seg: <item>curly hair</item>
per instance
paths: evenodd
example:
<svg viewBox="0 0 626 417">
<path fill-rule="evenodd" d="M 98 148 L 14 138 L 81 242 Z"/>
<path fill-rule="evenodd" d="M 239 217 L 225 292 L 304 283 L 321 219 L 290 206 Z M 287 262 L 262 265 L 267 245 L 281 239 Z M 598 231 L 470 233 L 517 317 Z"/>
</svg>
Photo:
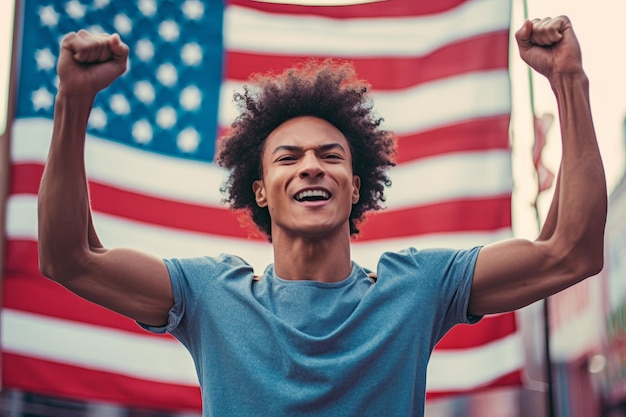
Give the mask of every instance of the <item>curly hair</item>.
<svg viewBox="0 0 626 417">
<path fill-rule="evenodd" d="M 361 181 L 359 201 L 353 205 L 349 220 L 351 237 L 359 233 L 358 225 L 363 221 L 366 212 L 382 209 L 385 201 L 384 189 L 392 184 L 386 172 L 395 165 L 396 139 L 392 133 L 381 128 L 382 118 L 375 116 L 372 102 L 369 96 L 369 84 L 357 78 L 353 66 L 347 62 L 329 59 L 321 61 L 311 59 L 279 74 L 256 74 L 250 80 L 254 86 L 244 86 L 244 93 L 234 93 L 234 100 L 240 112 L 230 129 L 219 142 L 216 162 L 229 170 L 229 176 L 220 189 L 226 196 L 225 201 L 235 210 L 239 209 L 248 213 L 255 224 L 271 240 L 271 221 L 268 207 L 258 207 L 252 188 L 252 183 L 262 177 L 261 157 L 266 139 L 272 131 L 286 121 L 301 116 L 314 116 L 325 120 L 335 126 L 347 138 L 352 156 L 353 174 L 359 176 Z"/>
</svg>

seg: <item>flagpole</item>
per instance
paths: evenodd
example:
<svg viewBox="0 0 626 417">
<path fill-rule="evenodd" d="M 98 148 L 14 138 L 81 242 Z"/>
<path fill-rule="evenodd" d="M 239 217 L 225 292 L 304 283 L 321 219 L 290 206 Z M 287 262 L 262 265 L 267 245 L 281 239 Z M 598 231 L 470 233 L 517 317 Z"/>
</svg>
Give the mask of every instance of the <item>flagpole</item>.
<svg viewBox="0 0 626 417">
<path fill-rule="evenodd" d="M 544 334 L 544 349 L 546 369 L 547 397 L 547 415 L 550 417 L 556 417 L 552 369 L 551 347 L 550 338 L 549 313 L 549 307 L 548 298 L 544 298 L 543 302 Z M 535 116 L 533 70 L 527 66 L 527 73 L 529 89 L 529 97 L 532 119 L 533 117 L 533 126 L 534 140 L 536 141 L 537 130 L 535 128 Z M 542 223 L 538 206 L 540 192 L 537 186 L 537 192 L 534 199 L 534 205 L 535 217 L 538 230 L 541 230 Z M 522 0 L 523 6 L 523 13 L 524 21 L 529 18 L 527 0 Z"/>
</svg>

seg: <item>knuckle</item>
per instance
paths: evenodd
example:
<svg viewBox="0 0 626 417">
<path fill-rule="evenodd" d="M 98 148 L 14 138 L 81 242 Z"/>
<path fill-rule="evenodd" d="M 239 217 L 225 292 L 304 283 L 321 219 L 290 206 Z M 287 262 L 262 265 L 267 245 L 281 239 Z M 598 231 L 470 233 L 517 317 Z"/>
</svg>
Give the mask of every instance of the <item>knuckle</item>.
<svg viewBox="0 0 626 417">
<path fill-rule="evenodd" d="M 71 42 L 78 36 L 76 32 L 68 32 L 62 39 L 62 44 L 66 44 Z"/>
</svg>

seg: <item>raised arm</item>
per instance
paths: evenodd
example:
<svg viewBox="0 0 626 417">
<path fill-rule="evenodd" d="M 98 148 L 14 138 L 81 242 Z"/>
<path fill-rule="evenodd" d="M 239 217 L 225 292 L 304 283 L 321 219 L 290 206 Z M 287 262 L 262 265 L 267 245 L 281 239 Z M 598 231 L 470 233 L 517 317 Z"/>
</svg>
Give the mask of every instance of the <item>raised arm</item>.
<svg viewBox="0 0 626 417">
<path fill-rule="evenodd" d="M 513 239 L 487 246 L 481 250 L 477 261 L 469 309 L 470 314 L 486 314 L 512 310 L 522 307 L 560 291 L 600 271 L 603 265 L 604 232 L 607 210 L 607 197 L 604 171 L 592 120 L 589 96 L 589 82 L 582 65 L 581 51 L 570 21 L 567 17 L 562 16 L 552 19 L 526 21 L 516 34 L 520 55 L 529 65 L 548 79 L 557 101 L 562 139 L 562 158 L 554 197 L 542 230 L 534 242 L 518 239 Z"/>
<path fill-rule="evenodd" d="M 39 192 L 38 207 L 39 235 L 39 265 L 42 273 L 84 298 L 146 324 L 158 326 L 166 323 L 168 311 L 173 303 L 172 291 L 168 273 L 161 259 L 127 249 L 107 249 L 102 246 L 93 227 L 84 162 L 84 151 L 87 122 L 96 94 L 125 72 L 128 49 L 117 35 L 93 35 L 85 31 L 66 35 L 62 43 L 58 64 L 59 85 L 56 102 L 51 146 Z"/>
</svg>

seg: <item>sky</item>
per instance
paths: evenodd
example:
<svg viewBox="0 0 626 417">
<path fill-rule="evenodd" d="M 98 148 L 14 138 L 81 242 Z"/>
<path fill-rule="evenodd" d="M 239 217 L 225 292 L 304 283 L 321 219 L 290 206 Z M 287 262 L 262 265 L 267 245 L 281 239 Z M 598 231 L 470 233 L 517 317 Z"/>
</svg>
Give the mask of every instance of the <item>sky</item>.
<svg viewBox="0 0 626 417">
<path fill-rule="evenodd" d="M 583 63 L 590 80 L 590 94 L 595 126 L 605 166 L 609 191 L 613 190 L 623 174 L 625 157 L 623 124 L 626 113 L 626 55 L 622 44 L 626 38 L 626 26 L 623 21 L 626 11 L 626 2 L 611 0 L 582 1 L 578 0 L 526 0 L 529 18 L 555 17 L 562 14 L 570 17 L 583 51 Z M 532 121 L 527 68 L 517 54 L 517 48 L 513 41 L 511 45 L 511 71 L 513 102 L 512 127 L 514 182 L 513 228 L 515 236 L 531 238 L 537 233 L 537 222 L 532 204 L 536 193 L 530 150 L 532 146 Z M 0 104 L 0 134 L 4 133 L 6 122 L 7 94 L 10 62 L 12 1 L 4 0 L 0 4 L 0 58 Z M 543 77 L 533 73 L 534 108 L 537 115 L 545 113 L 557 114 L 555 100 L 549 86 Z M 548 135 L 548 142 L 544 151 L 544 163 L 555 171 L 560 159 L 560 144 L 558 124 L 556 120 Z M 513 0 L 512 27 L 519 28 L 524 18 L 522 0 Z M 540 219 L 545 215 L 551 196 L 551 189 L 542 194 L 538 204 Z M 307 0 L 308 2 L 316 1 L 326 3 L 345 0 Z M 284 0 L 292 3 L 299 0 Z"/>
</svg>

